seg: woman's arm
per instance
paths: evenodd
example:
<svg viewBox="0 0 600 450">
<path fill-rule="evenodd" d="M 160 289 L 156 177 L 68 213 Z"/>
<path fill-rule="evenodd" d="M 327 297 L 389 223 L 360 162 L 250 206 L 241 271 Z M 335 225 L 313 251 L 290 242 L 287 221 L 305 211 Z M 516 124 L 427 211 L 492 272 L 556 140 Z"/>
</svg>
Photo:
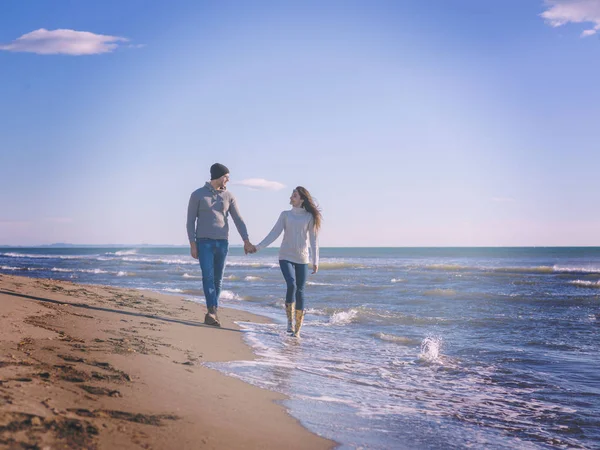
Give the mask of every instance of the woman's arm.
<svg viewBox="0 0 600 450">
<path fill-rule="evenodd" d="M 311 254 L 313 266 L 313 273 L 316 273 L 318 271 L 319 257 L 318 236 L 314 226 L 314 222 L 312 219 L 309 223 L 309 237 L 311 249 Z"/>
<path fill-rule="evenodd" d="M 256 247 L 257 251 L 267 247 L 277 239 L 284 230 L 285 218 L 285 211 L 280 214 L 280 215 L 276 223 L 273 228 L 270 232 Z"/>
</svg>

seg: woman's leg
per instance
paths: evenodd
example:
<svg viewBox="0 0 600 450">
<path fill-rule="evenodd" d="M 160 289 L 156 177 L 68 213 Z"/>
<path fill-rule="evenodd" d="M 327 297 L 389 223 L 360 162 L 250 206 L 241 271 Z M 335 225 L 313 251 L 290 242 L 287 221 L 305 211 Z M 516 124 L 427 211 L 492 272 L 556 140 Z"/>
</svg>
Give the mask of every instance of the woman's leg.
<svg viewBox="0 0 600 450">
<path fill-rule="evenodd" d="M 294 305 L 293 300 L 294 297 L 295 283 L 292 264 L 289 261 L 281 260 L 279 262 L 281 270 L 287 285 L 285 307 L 287 319 L 288 323 L 287 330 L 290 334 L 294 332 L 293 325 Z"/>
<path fill-rule="evenodd" d="M 296 310 L 304 310 L 304 290 L 306 281 L 308 274 L 308 264 L 294 264 L 296 280 Z"/>
<path fill-rule="evenodd" d="M 291 262 L 284 260 L 280 260 L 279 263 L 283 276 L 286 282 L 287 287 L 286 296 L 286 303 L 294 303 L 295 283 L 295 270 L 293 270 L 293 265 Z"/>
<path fill-rule="evenodd" d="M 295 318 L 296 320 L 294 332 L 294 336 L 299 337 L 301 328 L 303 323 L 305 313 L 304 308 L 304 288 L 306 281 L 308 273 L 308 264 L 294 264 L 295 273 L 296 277 L 296 307 Z"/>
</svg>

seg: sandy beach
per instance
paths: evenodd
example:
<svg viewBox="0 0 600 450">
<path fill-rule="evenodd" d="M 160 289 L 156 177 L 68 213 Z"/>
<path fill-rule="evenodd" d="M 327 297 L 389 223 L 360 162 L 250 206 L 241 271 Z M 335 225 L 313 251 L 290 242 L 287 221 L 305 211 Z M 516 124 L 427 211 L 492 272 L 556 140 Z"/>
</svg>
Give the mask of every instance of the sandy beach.
<svg viewBox="0 0 600 450">
<path fill-rule="evenodd" d="M 265 322 L 266 318 L 235 310 L 221 309 L 220 314 L 223 325 L 220 329 L 203 325 L 205 307 L 176 297 L 130 289 L 75 284 L 68 282 L 0 275 L 0 448 L 138 449 L 255 448 L 323 449 L 335 447 L 335 443 L 309 433 L 276 402 L 283 399 L 281 395 L 252 386 L 203 366 L 202 362 L 253 359 L 253 354 L 244 343 L 235 321 Z"/>
</svg>

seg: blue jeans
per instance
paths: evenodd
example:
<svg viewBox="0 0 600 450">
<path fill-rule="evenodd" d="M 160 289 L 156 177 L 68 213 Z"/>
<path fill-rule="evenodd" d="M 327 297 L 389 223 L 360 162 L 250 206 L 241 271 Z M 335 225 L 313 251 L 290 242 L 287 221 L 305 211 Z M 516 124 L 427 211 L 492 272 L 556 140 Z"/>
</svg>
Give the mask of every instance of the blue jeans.
<svg viewBox="0 0 600 450">
<path fill-rule="evenodd" d="M 218 302 L 221 290 L 226 258 L 228 251 L 228 241 L 224 239 L 214 240 L 216 239 L 200 238 L 196 240 L 198 251 L 199 261 L 202 273 L 202 279 L 203 289 L 206 300 L 207 307 L 218 307 Z"/>
<path fill-rule="evenodd" d="M 282 273 L 287 285 L 286 299 L 286 303 L 294 303 L 294 294 L 295 292 L 296 308 L 298 310 L 304 310 L 304 288 L 308 273 L 308 264 L 301 264 L 295 263 L 285 260 L 279 260 L 279 263 Z"/>
</svg>

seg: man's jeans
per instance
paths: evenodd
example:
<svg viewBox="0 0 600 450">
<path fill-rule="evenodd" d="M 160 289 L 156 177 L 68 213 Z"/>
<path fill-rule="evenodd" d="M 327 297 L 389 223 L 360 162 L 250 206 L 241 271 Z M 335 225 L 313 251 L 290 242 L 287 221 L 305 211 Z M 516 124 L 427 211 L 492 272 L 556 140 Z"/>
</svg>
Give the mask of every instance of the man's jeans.
<svg viewBox="0 0 600 450">
<path fill-rule="evenodd" d="M 202 274 L 202 283 L 207 306 L 209 308 L 214 307 L 218 307 L 218 302 L 221 290 L 223 276 L 226 258 L 228 251 L 228 240 L 224 239 L 214 240 L 216 239 L 200 238 L 196 240 L 199 258 Z"/>
<path fill-rule="evenodd" d="M 286 299 L 286 303 L 294 303 L 294 293 L 295 295 L 296 304 L 295 308 L 298 310 L 304 310 L 304 288 L 308 273 L 308 264 L 303 264 L 295 263 L 285 260 L 279 260 L 280 267 L 287 286 Z"/>
</svg>

